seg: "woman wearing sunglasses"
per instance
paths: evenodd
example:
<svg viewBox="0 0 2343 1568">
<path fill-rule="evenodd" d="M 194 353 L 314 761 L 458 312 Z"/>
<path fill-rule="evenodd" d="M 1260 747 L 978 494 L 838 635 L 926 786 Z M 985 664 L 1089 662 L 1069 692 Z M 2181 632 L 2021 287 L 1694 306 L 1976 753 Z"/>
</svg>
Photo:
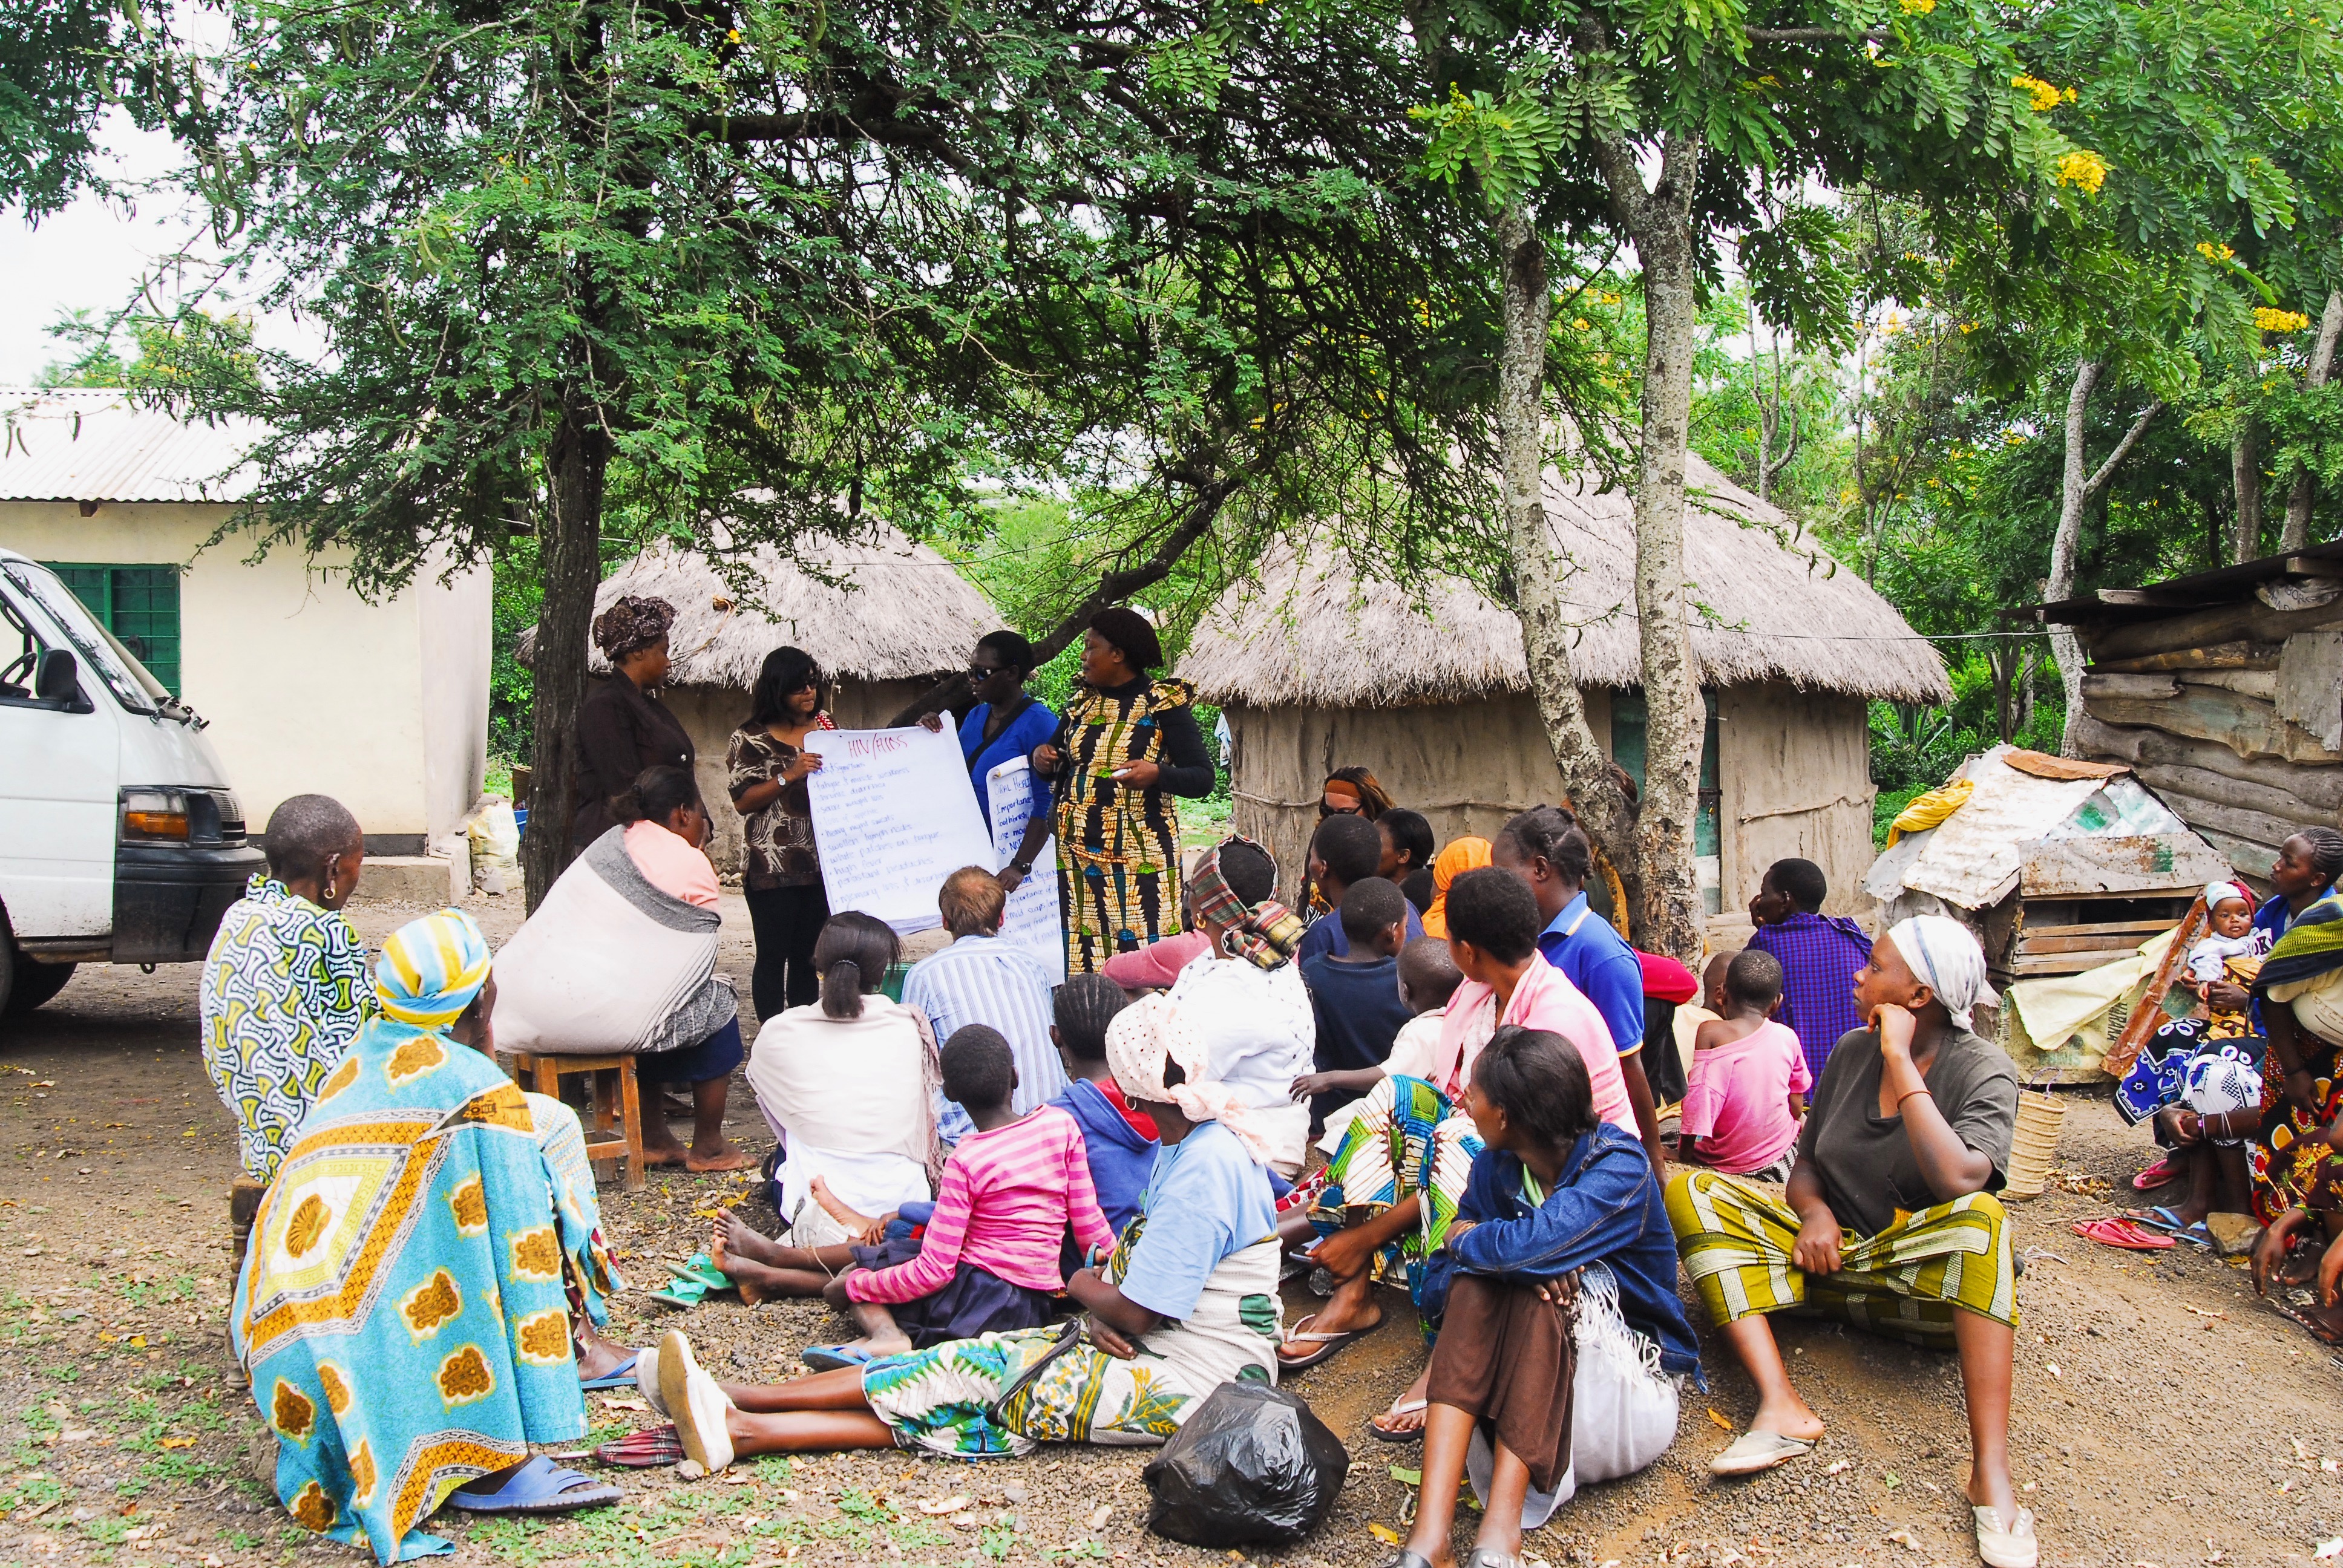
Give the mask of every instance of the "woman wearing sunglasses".
<svg viewBox="0 0 2343 1568">
<path fill-rule="evenodd" d="M 1055 735 L 1060 717 L 1024 689 L 1035 663 L 1031 642 L 1011 629 L 988 633 L 976 643 L 965 677 L 977 703 L 960 722 L 959 738 L 980 813 L 990 829 L 990 816 L 987 775 L 995 766 L 1027 756 Z M 1036 808 L 1016 857 L 999 874 L 1004 888 L 1012 891 L 1031 871 L 1032 857 L 1049 835 L 1050 811 L 1047 793 L 1037 792 Z"/>
<path fill-rule="evenodd" d="M 830 914 L 815 839 L 806 779 L 823 765 L 821 757 L 802 748 L 814 730 L 835 729 L 827 713 L 831 690 L 827 677 L 810 654 L 787 646 L 768 654 L 753 690 L 751 716 L 730 738 L 727 758 L 728 793 L 744 820 L 743 886 L 757 943 L 751 997 L 760 1020 L 817 1000 L 821 979 L 812 964 L 814 944 Z"/>
</svg>

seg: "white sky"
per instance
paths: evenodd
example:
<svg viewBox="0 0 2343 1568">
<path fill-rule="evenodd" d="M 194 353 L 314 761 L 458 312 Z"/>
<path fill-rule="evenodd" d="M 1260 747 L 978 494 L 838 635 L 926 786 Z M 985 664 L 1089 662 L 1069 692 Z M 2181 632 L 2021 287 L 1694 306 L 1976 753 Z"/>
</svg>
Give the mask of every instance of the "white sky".
<svg viewBox="0 0 2343 1568">
<path fill-rule="evenodd" d="M 61 316 L 83 308 L 100 320 L 128 302 L 158 257 L 178 252 L 202 226 L 182 212 L 177 196 L 167 192 L 135 201 L 105 201 L 85 192 L 63 210 L 31 226 L 17 214 L 0 217 L 0 386 L 27 386 L 45 366 L 70 357 L 70 349 L 46 329 Z M 112 156 L 102 166 L 110 178 L 128 183 L 155 179 L 175 167 L 179 157 L 166 133 L 139 131 L 118 108 L 107 117 L 99 138 Z M 256 324 L 262 340 L 282 347 L 301 330 L 290 321 L 269 319 Z M 157 297 L 156 307 L 168 309 L 170 299 Z"/>
</svg>

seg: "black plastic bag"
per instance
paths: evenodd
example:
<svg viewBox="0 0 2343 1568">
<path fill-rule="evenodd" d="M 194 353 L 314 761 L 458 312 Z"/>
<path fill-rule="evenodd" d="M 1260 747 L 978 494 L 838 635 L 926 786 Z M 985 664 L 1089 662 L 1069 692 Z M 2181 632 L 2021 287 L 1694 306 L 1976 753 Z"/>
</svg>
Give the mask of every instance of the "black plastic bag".
<svg viewBox="0 0 2343 1568">
<path fill-rule="evenodd" d="M 1296 1396 L 1261 1383 L 1232 1382 L 1218 1387 L 1142 1472 L 1153 1499 L 1147 1523 L 1151 1530 L 1175 1540 L 1209 1548 L 1291 1544 L 1315 1529 L 1330 1513 L 1344 1481 L 1350 1460 L 1342 1442 Z"/>
</svg>

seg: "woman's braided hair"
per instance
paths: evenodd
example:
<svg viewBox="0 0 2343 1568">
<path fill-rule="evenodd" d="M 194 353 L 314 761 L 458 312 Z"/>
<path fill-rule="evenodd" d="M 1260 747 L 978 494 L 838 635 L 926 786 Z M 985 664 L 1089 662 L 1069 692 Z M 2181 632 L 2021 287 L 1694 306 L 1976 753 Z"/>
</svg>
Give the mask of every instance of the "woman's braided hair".
<svg viewBox="0 0 2343 1568">
<path fill-rule="evenodd" d="M 2294 836 L 2302 839 L 2310 848 L 2310 862 L 2319 876 L 2323 885 L 2332 884 L 2343 872 L 2343 831 L 2321 826 L 2301 828 Z"/>
</svg>

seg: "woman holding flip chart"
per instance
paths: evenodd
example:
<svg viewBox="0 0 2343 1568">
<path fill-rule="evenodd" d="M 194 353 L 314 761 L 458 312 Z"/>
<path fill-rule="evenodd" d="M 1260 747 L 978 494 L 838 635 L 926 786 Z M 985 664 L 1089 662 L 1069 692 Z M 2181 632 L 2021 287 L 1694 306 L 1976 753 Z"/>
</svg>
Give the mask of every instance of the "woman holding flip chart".
<svg viewBox="0 0 2343 1568">
<path fill-rule="evenodd" d="M 1006 762 L 1025 758 L 1056 733 L 1060 716 L 1024 689 L 1035 664 L 1033 649 L 1025 637 L 1003 628 L 985 635 L 976 645 L 965 674 L 975 705 L 960 722 L 959 738 L 981 818 L 990 831 L 988 772 Z M 1033 859 L 1050 833 L 1050 812 L 1039 807 L 1012 860 L 998 873 L 1004 890 L 1013 891 L 1031 870 Z M 941 729 L 942 717 L 930 713 L 919 720 L 933 731 Z"/>
<path fill-rule="evenodd" d="M 728 793 L 744 820 L 744 890 L 758 950 L 752 980 L 752 1000 L 760 1020 L 816 1000 L 821 981 L 812 964 L 814 945 L 830 913 L 815 839 L 807 779 L 822 765 L 822 757 L 803 748 L 813 731 L 835 728 L 827 715 L 830 686 L 819 663 L 801 649 L 785 646 L 768 654 L 752 693 L 752 715 L 730 738 L 727 759 Z"/>
<path fill-rule="evenodd" d="M 1080 683 L 1054 735 L 1030 754 L 1034 771 L 1054 780 L 1055 819 L 1069 972 L 1092 972 L 1116 952 L 1133 951 L 1179 931 L 1182 887 L 1175 797 L 1202 798 L 1213 789 L 1215 771 L 1193 712 L 1193 689 L 1187 682 L 1150 675 L 1163 660 L 1155 630 L 1136 610 L 1116 606 L 1094 616 L 1085 635 Z"/>
</svg>

